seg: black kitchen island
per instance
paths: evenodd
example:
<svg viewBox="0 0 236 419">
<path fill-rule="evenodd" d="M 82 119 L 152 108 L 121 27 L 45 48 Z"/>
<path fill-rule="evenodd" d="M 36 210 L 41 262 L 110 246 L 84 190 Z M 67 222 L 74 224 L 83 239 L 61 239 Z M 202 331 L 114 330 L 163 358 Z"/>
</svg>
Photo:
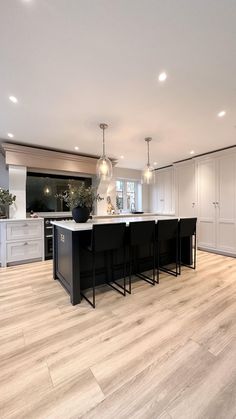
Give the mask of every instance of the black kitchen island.
<svg viewBox="0 0 236 419">
<path fill-rule="evenodd" d="M 128 234 L 129 223 L 135 221 L 146 221 L 153 220 L 177 218 L 175 217 L 159 217 L 155 215 L 149 215 L 150 216 L 110 218 L 90 220 L 86 223 L 77 224 L 73 221 L 56 221 L 52 222 L 53 226 L 53 278 L 61 283 L 70 296 L 71 303 L 75 305 L 81 302 L 81 291 L 90 288 L 92 282 L 91 261 L 91 255 L 87 252 L 86 247 L 90 244 L 93 225 L 98 224 L 125 222 Z M 97 285 L 122 278 L 123 274 L 124 252 L 122 249 L 114 253 L 113 266 L 113 273 L 111 268 L 112 264 L 110 255 L 105 252 L 100 253 L 96 265 L 96 281 Z M 160 264 L 163 266 L 174 263 L 176 255 L 176 240 L 169 240 L 161 244 L 160 255 Z M 137 273 L 137 267 L 142 272 L 150 270 L 152 265 L 152 257 L 150 251 L 150 246 L 144 245 L 137 249 L 138 264 L 135 269 Z M 192 264 L 192 241 L 190 236 L 182 240 L 182 261 L 186 264 Z M 126 255 L 126 262 L 128 262 L 128 247 Z"/>
</svg>

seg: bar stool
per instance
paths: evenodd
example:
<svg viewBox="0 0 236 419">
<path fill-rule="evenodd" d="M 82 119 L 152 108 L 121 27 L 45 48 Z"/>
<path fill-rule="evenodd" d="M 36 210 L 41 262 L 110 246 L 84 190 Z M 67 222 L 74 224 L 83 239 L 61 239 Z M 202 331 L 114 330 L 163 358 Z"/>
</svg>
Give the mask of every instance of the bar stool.
<svg viewBox="0 0 236 419">
<path fill-rule="evenodd" d="M 129 227 L 129 237 L 128 241 L 129 249 L 129 290 L 125 290 L 131 295 L 131 278 L 133 265 L 135 265 L 135 270 L 134 275 L 139 278 L 144 280 L 150 284 L 155 286 L 155 221 L 138 221 L 136 222 L 130 222 Z M 150 252 L 152 253 L 152 269 L 153 273 L 152 278 L 142 273 L 136 272 L 137 268 L 137 256 L 135 259 L 135 252 L 137 252 L 138 247 L 145 244 L 149 244 L 150 248 Z"/>
<path fill-rule="evenodd" d="M 92 235 L 91 240 L 91 244 L 85 249 L 92 254 L 92 280 L 93 298 L 92 302 L 82 292 L 81 294 L 90 305 L 95 309 L 95 299 L 96 277 L 96 258 L 97 254 L 102 252 L 111 253 L 112 267 L 112 280 L 113 284 L 106 282 L 106 284 L 125 296 L 126 294 L 126 287 L 125 264 L 126 263 L 125 256 L 125 237 L 126 223 L 116 223 L 112 224 L 103 224 L 93 225 Z M 123 248 L 123 286 L 118 283 L 114 279 L 113 251 Z M 121 288 L 123 291 L 119 290 L 117 287 Z"/>
<path fill-rule="evenodd" d="M 158 220 L 156 227 L 156 237 L 157 259 L 157 283 L 159 283 L 160 270 L 161 271 L 171 274 L 170 275 L 178 276 L 178 219 L 169 219 L 167 220 Z M 160 266 L 160 246 L 161 242 L 166 241 L 170 241 L 168 240 L 173 240 L 175 243 L 175 269 L 170 269 L 163 266 Z"/>
<path fill-rule="evenodd" d="M 196 226 L 197 218 L 181 218 L 179 221 L 178 238 L 179 236 L 179 274 L 181 274 L 181 265 L 187 266 L 188 267 L 192 269 L 196 269 Z M 183 263 L 182 258 L 182 252 L 183 240 L 189 238 L 191 241 L 190 245 L 189 247 L 189 242 L 187 243 L 187 247 L 191 249 L 191 254 L 189 254 L 189 258 L 190 264 L 187 264 Z M 192 238 L 194 235 L 194 251 L 192 255 Z M 192 261 L 193 258 L 193 263 Z"/>
</svg>

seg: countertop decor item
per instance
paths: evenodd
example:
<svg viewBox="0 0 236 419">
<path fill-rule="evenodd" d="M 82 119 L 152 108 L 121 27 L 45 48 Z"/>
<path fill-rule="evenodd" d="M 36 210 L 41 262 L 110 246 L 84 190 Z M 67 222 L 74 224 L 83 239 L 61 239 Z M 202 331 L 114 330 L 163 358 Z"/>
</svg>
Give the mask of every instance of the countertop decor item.
<svg viewBox="0 0 236 419">
<path fill-rule="evenodd" d="M 9 190 L 1 188 L 0 189 L 0 218 L 2 219 L 9 218 L 9 206 L 13 204 L 15 202 L 16 198 L 16 196 L 10 193 Z"/>
<path fill-rule="evenodd" d="M 153 184 L 154 182 L 154 168 L 151 166 L 150 161 L 150 156 L 149 145 L 152 139 L 151 137 L 146 137 L 145 140 L 147 144 L 147 164 L 142 172 L 142 183 L 145 184 Z"/>
<path fill-rule="evenodd" d="M 103 130 L 103 149 L 102 154 L 100 158 L 97 162 L 96 170 L 97 176 L 100 180 L 106 181 L 110 181 L 112 177 L 112 164 L 109 158 L 106 156 L 105 151 L 105 129 L 109 128 L 108 127 L 108 125 L 104 123 L 102 123 L 99 125 L 102 130 Z"/>
<path fill-rule="evenodd" d="M 64 193 L 55 195 L 58 198 L 63 199 L 67 206 L 72 212 L 73 219 L 78 223 L 82 223 L 88 220 L 93 207 L 94 202 L 99 201 L 103 199 L 100 195 L 96 193 L 96 190 L 92 187 L 86 187 L 83 183 L 81 186 L 77 187 L 70 185 L 68 189 Z"/>
</svg>

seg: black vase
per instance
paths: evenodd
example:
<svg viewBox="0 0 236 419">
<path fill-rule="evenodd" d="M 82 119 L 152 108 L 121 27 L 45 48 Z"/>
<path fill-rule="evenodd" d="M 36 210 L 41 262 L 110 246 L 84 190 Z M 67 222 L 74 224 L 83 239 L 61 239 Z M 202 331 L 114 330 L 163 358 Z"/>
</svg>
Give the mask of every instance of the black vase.
<svg viewBox="0 0 236 419">
<path fill-rule="evenodd" d="M 89 219 L 90 209 L 89 209 L 86 207 L 76 207 L 72 209 L 72 213 L 73 219 L 74 219 L 76 223 L 85 223 Z"/>
</svg>

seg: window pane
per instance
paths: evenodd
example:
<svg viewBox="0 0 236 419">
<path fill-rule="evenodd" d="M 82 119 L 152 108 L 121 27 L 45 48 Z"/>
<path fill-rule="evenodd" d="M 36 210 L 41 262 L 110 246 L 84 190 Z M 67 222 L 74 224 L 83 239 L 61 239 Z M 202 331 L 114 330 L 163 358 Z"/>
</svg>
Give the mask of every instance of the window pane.
<svg viewBox="0 0 236 419">
<path fill-rule="evenodd" d="M 124 209 L 124 182 L 121 180 L 117 180 L 116 183 L 116 205 L 117 209 L 121 210 Z"/>
<path fill-rule="evenodd" d="M 127 192 L 127 209 L 130 210 L 135 209 L 135 193 L 133 192 Z"/>
<path fill-rule="evenodd" d="M 123 191 L 124 189 L 124 182 L 120 180 L 119 180 L 117 181 L 116 182 L 116 191 Z"/>
<path fill-rule="evenodd" d="M 135 190 L 135 183 L 133 182 L 128 181 L 127 184 L 127 192 L 134 192 Z"/>
</svg>

